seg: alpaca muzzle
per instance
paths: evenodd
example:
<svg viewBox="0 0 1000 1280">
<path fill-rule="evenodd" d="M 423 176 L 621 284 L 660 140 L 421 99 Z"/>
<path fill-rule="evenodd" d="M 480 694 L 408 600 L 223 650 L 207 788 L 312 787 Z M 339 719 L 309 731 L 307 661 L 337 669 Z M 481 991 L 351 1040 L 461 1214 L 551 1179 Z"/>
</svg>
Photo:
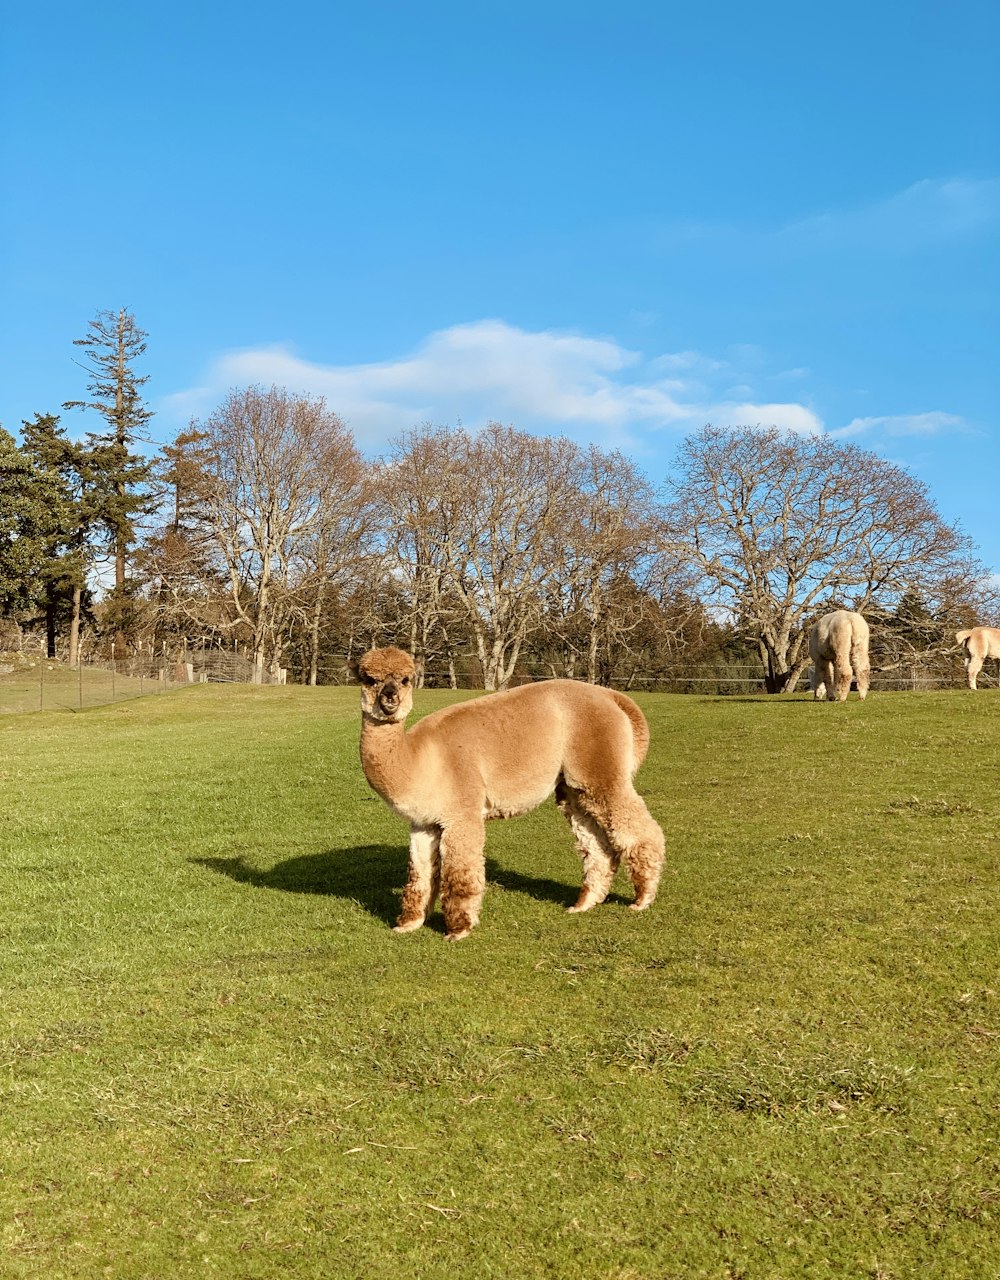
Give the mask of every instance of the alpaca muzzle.
<svg viewBox="0 0 1000 1280">
<path fill-rule="evenodd" d="M 382 711 L 387 714 L 391 714 L 397 710 L 399 706 L 399 692 L 396 686 L 387 684 L 380 692 L 378 698 L 379 705 Z"/>
</svg>

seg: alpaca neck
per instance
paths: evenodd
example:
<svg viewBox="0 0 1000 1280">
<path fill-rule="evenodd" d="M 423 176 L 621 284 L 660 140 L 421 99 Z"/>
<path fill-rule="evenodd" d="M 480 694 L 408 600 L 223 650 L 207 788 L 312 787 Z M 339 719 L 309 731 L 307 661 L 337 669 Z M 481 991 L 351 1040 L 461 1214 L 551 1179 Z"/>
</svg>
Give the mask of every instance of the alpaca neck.
<svg viewBox="0 0 1000 1280">
<path fill-rule="evenodd" d="M 408 774 L 408 760 L 409 754 L 403 721 L 393 723 L 377 720 L 363 713 L 360 747 L 361 759 L 366 777 L 374 790 L 390 803 L 394 793 L 398 792 L 399 785 Z"/>
</svg>

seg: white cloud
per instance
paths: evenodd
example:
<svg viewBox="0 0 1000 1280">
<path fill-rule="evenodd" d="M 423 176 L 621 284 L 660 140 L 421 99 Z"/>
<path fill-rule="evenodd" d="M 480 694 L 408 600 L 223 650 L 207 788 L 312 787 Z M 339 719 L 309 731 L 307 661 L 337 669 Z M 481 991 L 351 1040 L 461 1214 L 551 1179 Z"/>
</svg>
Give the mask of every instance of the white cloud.
<svg viewBox="0 0 1000 1280">
<path fill-rule="evenodd" d="M 924 178 L 882 198 L 852 207 L 833 208 L 781 224 L 758 226 L 735 222 L 674 223 L 661 226 L 653 236 L 654 247 L 673 254 L 694 240 L 719 252 L 728 250 L 740 259 L 777 254 L 811 255 L 850 252 L 906 253 L 944 242 L 974 238 L 990 231 L 1000 222 L 1000 178 L 975 179 L 956 177 L 945 179 Z"/>
<path fill-rule="evenodd" d="M 832 430 L 829 434 L 840 439 L 865 434 L 879 434 L 889 437 L 935 436 L 951 432 L 966 432 L 970 429 L 963 419 L 956 415 L 938 411 L 932 411 L 919 414 L 878 416 L 856 418 L 844 427 Z"/>
<path fill-rule="evenodd" d="M 912 249 L 933 241 L 974 235 L 996 223 L 1000 215 L 1000 179 L 974 180 L 956 178 L 947 180 L 923 179 L 884 199 L 853 209 L 835 210 L 787 224 L 780 232 L 782 237 L 812 250 L 861 244 L 895 251 Z"/>
<path fill-rule="evenodd" d="M 411 353 L 391 361 L 349 366 L 328 365 L 306 360 L 288 346 L 274 345 L 226 353 L 214 361 L 201 385 L 168 397 L 160 410 L 167 419 L 184 421 L 207 414 L 232 387 L 273 383 L 323 398 L 350 423 L 361 445 L 375 448 L 395 433 L 426 421 L 449 424 L 460 420 L 473 429 L 494 418 L 530 430 L 563 433 L 607 443 L 634 444 L 642 434 L 671 427 L 689 429 L 707 421 L 774 422 L 799 430 L 816 429 L 816 418 L 803 405 L 733 404 L 712 397 L 704 383 L 678 374 L 708 379 L 729 366 L 689 351 L 647 358 L 610 340 L 554 331 L 528 332 L 499 320 L 483 320 L 434 332 Z"/>
<path fill-rule="evenodd" d="M 656 357 L 648 362 L 649 368 L 658 371 L 666 371 L 702 374 L 717 372 L 726 367 L 724 362 L 710 358 L 696 351 L 686 350 L 681 352 L 667 353 Z"/>
<path fill-rule="evenodd" d="M 660 316 L 658 312 L 650 310 L 632 310 L 629 314 L 629 318 L 632 323 L 645 329 L 659 322 Z"/>
<path fill-rule="evenodd" d="M 798 434 L 818 434 L 824 431 L 823 421 L 808 407 L 795 403 L 728 403 L 716 405 L 709 420 L 717 425 L 738 427 L 743 426 L 767 428 L 774 426 L 782 430 Z"/>
</svg>

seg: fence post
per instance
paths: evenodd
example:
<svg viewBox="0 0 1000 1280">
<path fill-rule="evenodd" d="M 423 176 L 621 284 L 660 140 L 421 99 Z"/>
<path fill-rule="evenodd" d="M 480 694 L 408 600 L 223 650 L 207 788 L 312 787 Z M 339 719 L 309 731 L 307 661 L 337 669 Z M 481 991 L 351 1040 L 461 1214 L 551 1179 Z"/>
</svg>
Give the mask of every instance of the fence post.
<svg viewBox="0 0 1000 1280">
<path fill-rule="evenodd" d="M 45 661 L 44 659 L 39 663 L 40 671 L 40 693 L 39 710 L 44 711 L 44 681 Z"/>
</svg>

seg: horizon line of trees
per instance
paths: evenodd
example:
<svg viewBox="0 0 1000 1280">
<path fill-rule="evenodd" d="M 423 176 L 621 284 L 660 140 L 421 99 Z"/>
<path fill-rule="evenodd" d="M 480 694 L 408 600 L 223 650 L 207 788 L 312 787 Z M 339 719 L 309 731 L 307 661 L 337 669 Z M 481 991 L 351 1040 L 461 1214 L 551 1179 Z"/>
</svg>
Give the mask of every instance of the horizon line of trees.
<svg viewBox="0 0 1000 1280">
<path fill-rule="evenodd" d="M 348 426 L 322 399 L 271 386 L 234 389 L 204 421 L 194 421 L 151 460 L 141 450 L 150 417 L 134 365 L 146 349 L 146 335 L 126 309 L 99 313 L 80 345 L 90 398 L 65 403 L 103 416 L 104 428 L 72 441 L 58 415 L 43 413 L 22 424 L 20 443 L 0 427 L 0 618 L 44 631 L 47 654 L 77 659 L 82 629 L 118 656 L 143 649 L 242 648 L 256 676 L 284 667 L 311 684 L 323 681 L 333 660 L 376 644 L 400 643 L 454 685 L 460 676 L 497 690 L 525 672 L 631 685 L 698 664 L 723 676 L 734 663 L 757 662 L 769 692 L 792 691 L 808 665 L 807 631 L 813 619 L 834 606 L 857 608 L 873 623 L 873 663 L 883 670 L 939 661 L 954 650 L 953 630 L 997 617 L 997 602 L 969 538 L 940 517 L 925 485 L 903 469 L 858 446 L 768 429 L 706 427 L 685 439 L 659 490 L 625 454 L 490 422 L 481 432 L 423 424 L 397 437 L 379 460 L 364 460 Z"/>
</svg>

